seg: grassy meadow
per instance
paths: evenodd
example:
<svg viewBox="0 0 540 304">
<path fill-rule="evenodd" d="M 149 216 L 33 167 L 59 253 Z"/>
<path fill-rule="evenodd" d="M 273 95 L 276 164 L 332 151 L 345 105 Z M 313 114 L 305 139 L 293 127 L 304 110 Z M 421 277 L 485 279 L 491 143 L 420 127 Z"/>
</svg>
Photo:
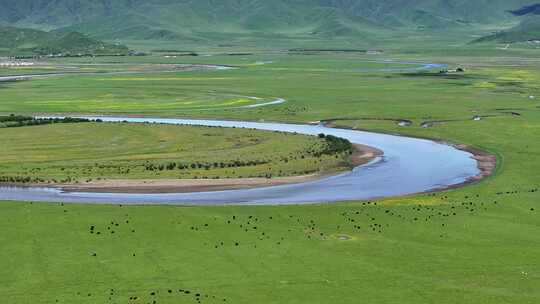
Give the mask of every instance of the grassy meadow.
<svg viewBox="0 0 540 304">
<path fill-rule="evenodd" d="M 293 54 L 273 52 L 242 56 L 215 55 L 210 57 L 168 58 L 157 56 L 136 58 L 92 59 L 106 71 L 116 64 L 134 66 L 145 63 L 215 63 L 239 66 L 235 70 L 219 71 L 159 72 L 137 74 L 69 76 L 0 84 L 0 113 L 41 114 L 121 114 L 139 116 L 194 117 L 300 122 L 327 120 L 338 126 L 433 138 L 472 145 L 497 155 L 500 161 L 495 175 L 479 183 L 434 194 L 426 194 L 368 202 L 348 202 L 324 205 L 263 207 L 235 206 L 204 207 L 64 205 L 59 203 L 3 202 L 0 207 L 4 220 L 0 222 L 0 291 L 5 303 L 415 303 L 540 303 L 540 142 L 540 63 L 531 49 L 502 51 L 479 49 L 446 51 L 434 48 L 408 53 L 391 52 L 380 56 L 351 53 Z M 204 143 L 228 150 L 230 142 L 188 139 L 164 126 L 94 125 L 80 124 L 72 128 L 52 130 L 50 126 L 28 127 L 0 130 L 3 142 L 7 137 L 12 144 L 2 148 L 11 160 L 1 159 L 1 170 L 32 165 L 35 157 L 52 151 L 52 163 L 67 165 L 79 162 L 76 156 L 92 150 L 92 157 L 111 160 L 101 138 L 84 130 L 98 128 L 125 139 L 109 146 L 124 158 L 143 157 L 168 158 L 179 147 L 192 140 L 194 152 Z M 227 153 L 255 154 L 258 149 L 280 149 L 284 142 L 293 152 L 316 140 L 289 134 L 287 141 L 281 141 L 282 134 L 260 133 L 267 141 Z M 398 62 L 420 60 L 465 68 L 465 73 L 437 74 L 393 71 L 410 66 Z M 240 96 L 287 99 L 285 104 L 254 108 L 223 107 Z M 31 142 L 45 141 L 42 150 L 21 153 L 23 134 Z M 52 63 L 83 67 L 91 59 L 68 59 Z M 234 133 L 248 131 L 212 129 L 198 132 L 224 132 L 218 136 L 235 137 Z M 68 149 L 68 153 L 53 149 L 55 139 Z M 399 118 L 412 121 L 409 127 L 397 126 Z M 128 135 L 136 129 L 139 137 L 135 139 Z M 94 136 L 90 145 L 80 143 Z M 51 165 L 50 176 L 58 173 Z M 104 139 L 114 141 L 115 135 Z"/>
<path fill-rule="evenodd" d="M 244 129 L 234 129 L 146 124 L 112 123 L 78 123 L 74 124 L 58 124 L 10 128 L 0 128 L 0 133 L 3 143 L 0 153 L 0 180 L 28 179 L 29 183 L 76 183 L 112 179 L 208 179 L 268 177 L 292 176 L 334 172 L 350 168 L 350 153 L 343 151 L 334 153 L 329 151 L 332 145 L 327 140 L 309 136 Z"/>
</svg>

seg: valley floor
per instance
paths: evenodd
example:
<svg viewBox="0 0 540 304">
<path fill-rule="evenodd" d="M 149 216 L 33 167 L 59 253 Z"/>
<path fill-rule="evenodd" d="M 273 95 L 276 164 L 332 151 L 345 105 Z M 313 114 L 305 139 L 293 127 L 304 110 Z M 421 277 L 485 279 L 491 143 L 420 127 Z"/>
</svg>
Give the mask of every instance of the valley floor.
<svg viewBox="0 0 540 304">
<path fill-rule="evenodd" d="M 294 122 L 333 121 L 337 126 L 442 139 L 487 151 L 499 158 L 495 174 L 478 183 L 447 191 L 380 200 L 306 206 L 229 206 L 199 207 L 93 205 L 23 202 L 0 202 L 0 245 L 0 294 L 6 303 L 409 303 L 540 303 L 540 190 L 540 145 L 536 139 L 540 133 L 540 62 L 531 50 L 487 50 L 470 47 L 466 49 L 427 49 L 422 53 L 408 52 L 376 55 L 331 53 L 305 55 L 273 52 L 242 56 L 219 55 L 189 58 L 190 63 L 223 64 L 239 67 L 233 70 L 173 72 L 131 75 L 93 75 L 0 83 L 0 112 L 6 114 L 94 114 L 213 118 Z M 23 158 L 43 155 L 39 148 L 54 149 L 53 144 L 18 151 L 25 128 L 14 128 L 10 137 L 2 136 L 2 160 L 1 173 L 22 163 Z M 180 64 L 187 59 L 152 56 L 145 58 L 115 58 L 115 65 L 105 58 L 52 61 L 51 66 L 67 65 L 82 68 L 88 63 L 101 65 L 100 69 L 113 69 L 117 63 L 135 66 L 141 63 Z M 392 71 L 405 60 L 465 67 L 463 74 L 442 74 L 437 71 Z M 57 162 L 63 163 L 62 157 L 87 152 L 109 154 L 107 148 L 98 149 L 99 137 L 95 143 L 64 152 L 70 141 L 58 141 Z M 287 99 L 286 103 L 256 108 L 230 108 L 254 102 L 242 96 Z M 86 133 L 75 128 L 66 130 L 63 138 L 75 141 Z M 52 175 L 61 173 L 52 166 L 48 172 Z M 148 148 L 142 142 L 138 150 Z"/>
</svg>

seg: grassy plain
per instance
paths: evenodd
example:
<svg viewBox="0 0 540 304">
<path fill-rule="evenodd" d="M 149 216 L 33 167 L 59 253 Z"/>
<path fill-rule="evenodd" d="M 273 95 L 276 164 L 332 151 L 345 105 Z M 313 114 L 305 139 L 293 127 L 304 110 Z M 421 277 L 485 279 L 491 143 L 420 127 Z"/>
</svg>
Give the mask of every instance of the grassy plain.
<svg viewBox="0 0 540 304">
<path fill-rule="evenodd" d="M 193 62 L 217 63 L 241 66 L 237 70 L 128 75 L 113 75 L 42 79 L 25 82 L 0 84 L 0 112 L 79 113 L 104 113 L 98 101 L 104 95 L 117 93 L 105 103 L 118 108 L 109 111 L 115 114 L 202 117 L 299 122 L 333 119 L 335 124 L 355 128 L 428 137 L 469 144 L 499 155 L 498 173 L 480 183 L 444 192 L 370 202 L 355 202 L 327 205 L 272 207 L 228 207 L 94 206 L 5 202 L 0 205 L 2 216 L 0 240 L 0 292 L 7 303 L 154 303 L 292 303 L 538 303 L 540 279 L 540 147 L 537 139 L 540 134 L 540 62 L 531 50 L 469 49 L 450 51 L 435 48 L 409 53 L 379 55 L 343 54 L 293 55 L 272 53 L 249 56 L 225 56 L 167 59 L 158 57 L 113 59 L 132 64 L 147 60 L 166 63 Z M 185 108 L 176 98 L 213 102 L 204 94 L 221 96 L 236 95 L 286 98 L 286 104 L 250 109 L 219 109 L 200 111 Z M 451 75 L 412 74 L 383 71 L 396 63 L 373 63 L 388 58 L 430 61 L 465 67 L 467 73 Z M 412 120 L 410 127 L 398 127 L 396 119 Z M 422 122 L 432 122 L 430 129 L 421 127 Z M 85 59 L 76 59 L 69 64 L 81 64 Z M 264 65 L 255 65 L 260 61 L 273 61 Z M 124 101 L 143 104 L 140 108 Z M 475 122 L 473 116 L 484 116 Z"/>
<path fill-rule="evenodd" d="M 220 128 L 118 123 L 77 123 L 11 128 L 0 128 L 0 134 L 3 144 L 0 150 L 0 162 L 1 178 L 18 177 L 28 178 L 32 181 L 40 182 L 69 183 L 111 179 L 193 179 L 275 177 L 326 173 L 348 169 L 350 155 L 346 153 L 325 153 L 330 145 L 325 139 L 293 134 L 242 129 L 228 129 Z"/>
</svg>

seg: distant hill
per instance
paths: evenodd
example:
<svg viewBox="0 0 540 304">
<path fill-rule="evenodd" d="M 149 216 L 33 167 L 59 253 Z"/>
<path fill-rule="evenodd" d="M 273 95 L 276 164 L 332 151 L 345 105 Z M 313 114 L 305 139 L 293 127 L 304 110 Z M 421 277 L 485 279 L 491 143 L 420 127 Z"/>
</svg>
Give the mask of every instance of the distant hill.
<svg viewBox="0 0 540 304">
<path fill-rule="evenodd" d="M 31 48 L 46 42 L 49 40 L 50 36 L 49 34 L 42 31 L 31 29 L 22 29 L 9 26 L 0 26 L 0 48 L 5 49 Z"/>
<path fill-rule="evenodd" d="M 0 23 L 45 29 L 58 29 L 62 32 L 77 31 L 105 40 L 125 39 L 136 40 L 202 41 L 220 39 L 227 40 L 230 35 L 241 36 L 278 35 L 296 37 L 300 36 L 328 38 L 337 37 L 379 37 L 399 30 L 445 31 L 456 29 L 469 29 L 506 24 L 516 18 L 515 14 L 520 14 L 520 8 L 531 6 L 531 0 L 219 0 L 42 0 L 0 0 L 3 4 L 0 13 Z M 537 10 L 534 6 L 528 10 Z"/>
<path fill-rule="evenodd" d="M 66 32 L 62 33 L 52 32 L 48 32 L 32 29 L 17 28 L 10 26 L 0 26 L 0 53 L 13 55 L 22 54 L 34 55 L 63 54 L 124 54 L 128 52 L 128 47 L 121 45 L 116 45 L 91 38 L 86 35 L 76 32 Z"/>
<path fill-rule="evenodd" d="M 510 10 L 509 12 L 516 16 L 518 16 L 522 18 L 520 23 L 516 26 L 481 38 L 473 42 L 495 42 L 508 43 L 521 42 L 533 40 L 540 40 L 540 3 L 537 4 L 527 5 L 515 10 Z"/>
<path fill-rule="evenodd" d="M 519 9 L 510 11 L 513 14 L 517 16 L 532 15 L 540 15 L 540 3 L 535 4 L 529 5 L 523 7 Z"/>
<path fill-rule="evenodd" d="M 508 43 L 523 42 L 533 40 L 540 40 L 540 17 L 536 16 L 537 17 L 528 18 L 515 27 L 484 37 L 475 41 L 476 42 L 495 42 Z"/>
</svg>

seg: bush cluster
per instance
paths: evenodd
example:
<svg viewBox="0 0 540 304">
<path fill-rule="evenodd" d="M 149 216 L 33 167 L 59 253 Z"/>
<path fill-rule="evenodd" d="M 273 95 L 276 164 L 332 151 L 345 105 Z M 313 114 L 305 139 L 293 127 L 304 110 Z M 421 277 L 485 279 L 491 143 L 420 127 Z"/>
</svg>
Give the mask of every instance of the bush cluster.
<svg viewBox="0 0 540 304">
<path fill-rule="evenodd" d="M 58 123 L 76 123 L 89 122 L 93 120 L 82 118 L 74 118 L 70 117 L 60 118 L 37 118 L 28 116 L 16 115 L 12 114 L 8 116 L 0 116 L 0 128 L 19 127 L 30 126 L 51 124 Z M 98 119 L 92 121 L 96 122 L 102 122 Z"/>
<path fill-rule="evenodd" d="M 144 164 L 145 170 L 150 171 L 162 171 L 166 170 L 170 171 L 175 170 L 202 169 L 209 170 L 213 168 L 234 168 L 254 166 L 268 164 L 268 161 L 258 160 L 243 161 L 239 160 L 234 160 L 236 161 L 206 163 L 202 162 L 188 163 L 178 163 L 174 162 L 163 164 L 154 164 L 148 162 Z"/>
<path fill-rule="evenodd" d="M 345 152 L 352 153 L 353 149 L 353 145 L 349 140 L 330 135 L 319 134 L 319 138 L 326 139 L 327 145 L 322 151 L 316 153 L 320 153 L 320 155 L 316 155 L 314 156 L 328 155 L 332 155 Z"/>
</svg>

